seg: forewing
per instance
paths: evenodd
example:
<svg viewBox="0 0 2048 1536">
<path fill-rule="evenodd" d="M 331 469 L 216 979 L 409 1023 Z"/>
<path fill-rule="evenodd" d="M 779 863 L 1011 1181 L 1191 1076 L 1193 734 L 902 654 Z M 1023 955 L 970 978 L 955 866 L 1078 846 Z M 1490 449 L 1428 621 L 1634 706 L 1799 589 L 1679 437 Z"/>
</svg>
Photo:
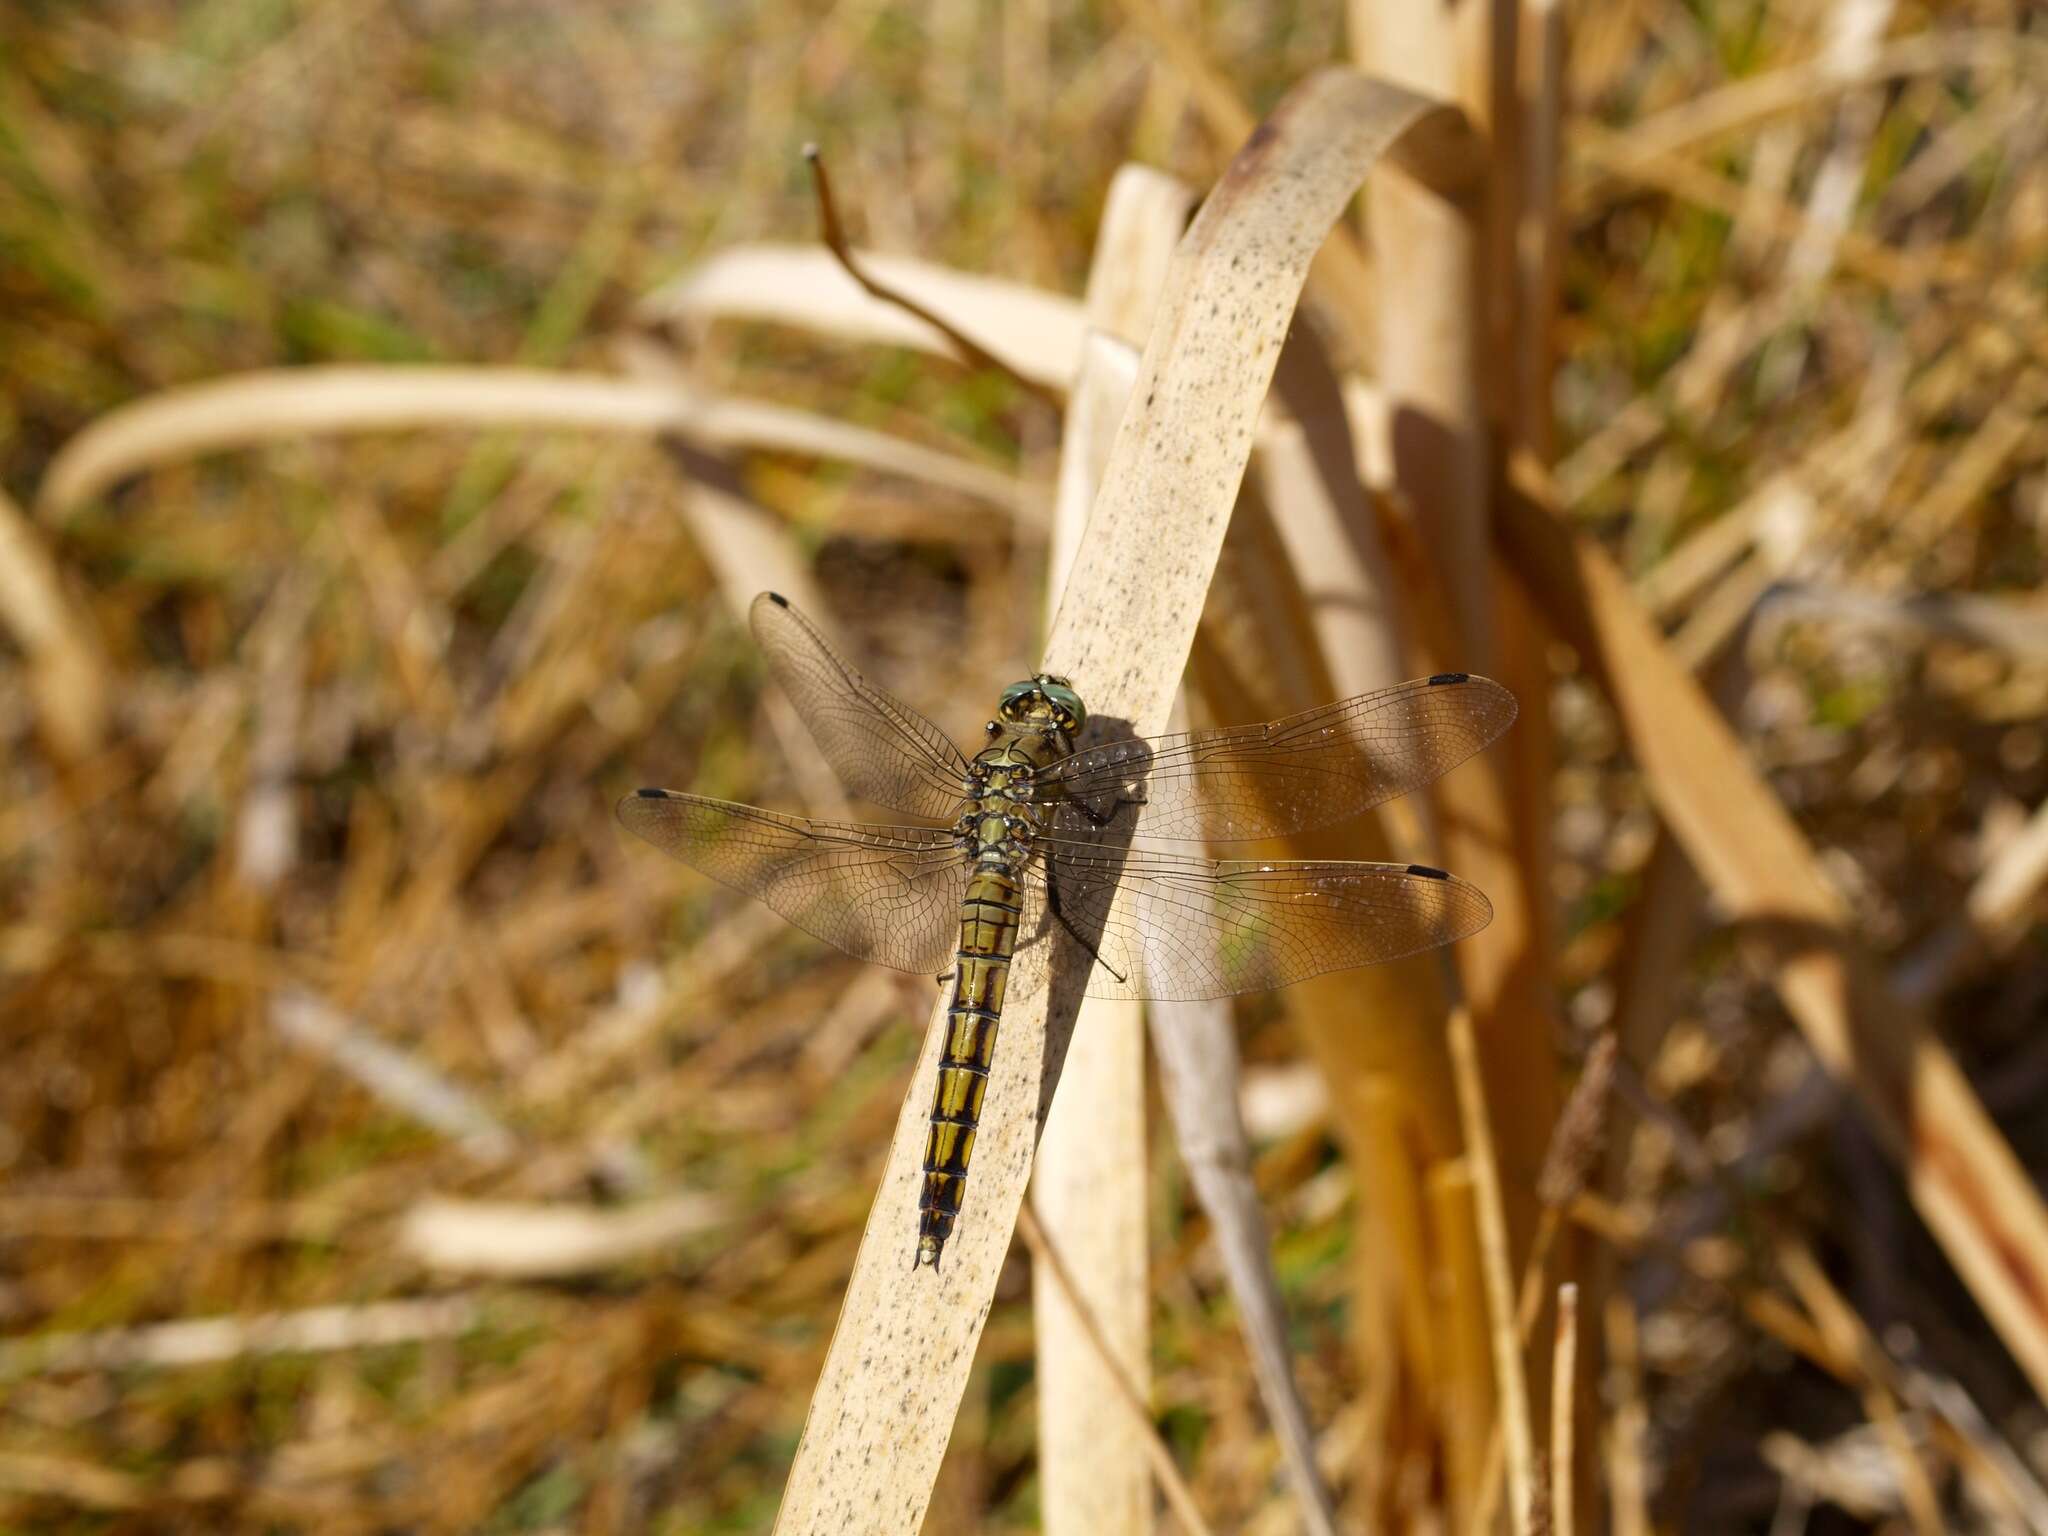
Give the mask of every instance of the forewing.
<svg viewBox="0 0 2048 1536">
<path fill-rule="evenodd" d="M 963 799 L 967 761 L 939 727 L 864 678 L 833 649 L 819 631 L 779 594 L 764 592 L 753 601 L 750 616 L 754 634 L 775 676 L 848 791 L 857 798 L 935 820 L 954 819 Z"/>
<path fill-rule="evenodd" d="M 619 801 L 618 820 L 637 836 L 717 880 L 763 902 L 798 927 L 861 959 L 931 976 L 946 969 L 957 946 L 959 912 L 970 869 L 951 833 L 940 829 L 818 822 L 733 803 L 655 789 L 644 789 Z"/>
<path fill-rule="evenodd" d="M 1039 838 L 1036 845 L 1046 857 L 1032 865 L 1025 933 L 1050 934 L 1066 928 L 1095 946 L 1104 964 L 1094 969 L 1088 995 L 1127 999 L 1194 1000 L 1276 989 L 1326 972 L 1388 961 L 1463 938 L 1487 926 L 1493 912 L 1485 895 L 1465 881 L 1425 866 L 1333 861 L 1220 861 L 1143 849 L 1117 856 L 1083 845 Z M 1060 917 L 1051 914 L 1049 883 L 1057 885 Z M 1123 905 L 1112 908 L 1119 884 L 1127 893 Z"/>
<path fill-rule="evenodd" d="M 1373 805 L 1428 784 L 1496 739 L 1516 717 L 1514 695 L 1489 679 L 1468 674 L 1444 674 L 1359 696 L 1274 722 L 1160 737 L 1116 741 L 1078 753 L 1043 773 L 1040 780 L 1063 791 L 1066 802 L 1053 804 L 1053 830 L 1090 841 L 1112 826 L 1156 839 L 1223 842 L 1281 836 L 1347 819 Z"/>
</svg>

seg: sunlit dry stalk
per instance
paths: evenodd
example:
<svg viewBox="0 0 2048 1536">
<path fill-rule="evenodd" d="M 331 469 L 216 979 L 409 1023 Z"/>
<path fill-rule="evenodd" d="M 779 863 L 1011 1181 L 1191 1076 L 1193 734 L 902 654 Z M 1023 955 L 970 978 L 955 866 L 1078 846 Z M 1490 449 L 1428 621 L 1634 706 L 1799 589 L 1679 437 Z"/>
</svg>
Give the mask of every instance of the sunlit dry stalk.
<svg viewBox="0 0 2048 1536">
<path fill-rule="evenodd" d="M 1061 1289 L 1070 1312 L 1092 1340 L 1118 1398 L 1134 1423 L 1141 1428 L 1140 1436 L 1161 1490 L 1177 1517 L 1191 1536 L 1209 1536 L 1209 1529 L 1168 1448 L 1152 1426 L 1149 1407 L 1120 1362 L 1095 1315 L 1080 1292 L 1070 1266 L 1045 1233 L 1027 1201 L 1018 1213 L 1018 1230 L 1036 1261 Z"/>
<path fill-rule="evenodd" d="M 1828 1278 L 1809 1246 L 1796 1236 L 1783 1235 L 1776 1244 L 1776 1259 L 1813 1320 L 1842 1360 L 1856 1362 L 1865 1410 L 1894 1466 L 1901 1498 L 1913 1527 L 1923 1536 L 1933 1536 L 1945 1529 L 1935 1492 L 1915 1447 L 1900 1420 L 1899 1405 L 1888 1380 L 1891 1370 L 1861 1319 Z"/>
<path fill-rule="evenodd" d="M 1445 1492 L 1444 1509 L 1452 1532 L 1472 1532 L 1482 1494 L 1486 1440 L 1496 1420 L 1498 1394 L 1490 1342 L 1489 1318 L 1473 1181 L 1467 1162 L 1463 1157 L 1436 1162 L 1425 1177 L 1430 1228 L 1436 1238 L 1434 1306 L 1428 1317 L 1436 1336 L 1436 1402 Z"/>
<path fill-rule="evenodd" d="M 1525 330 L 1544 318 L 1515 312 L 1524 274 L 1539 286 L 1555 212 L 1532 206 L 1531 262 L 1517 263 L 1516 220 L 1524 198 L 1545 196 L 1546 176 L 1526 188 L 1514 145 L 1540 155 L 1541 143 L 1525 143 L 1513 75 L 1519 8 L 1356 0 L 1347 13 L 1351 50 L 1362 65 L 1458 105 L 1490 147 L 1484 175 L 1454 191 L 1422 184 L 1394 167 L 1381 167 L 1367 189 L 1366 214 L 1376 263 L 1379 324 L 1375 371 L 1391 422 L 1392 491 L 1411 518 L 1444 606 L 1439 653 L 1438 665 L 1491 672 L 1515 693 L 1523 709 L 1515 732 L 1467 773 L 1443 780 L 1434 794 L 1443 821 L 1442 862 L 1483 886 L 1494 903 L 1495 921 L 1455 956 L 1475 1038 L 1473 1084 L 1483 1086 L 1490 1149 L 1474 1169 L 1480 1213 L 1499 1200 L 1501 1259 L 1510 1273 L 1535 1221 L 1526 1181 L 1549 1139 L 1557 1102 L 1556 1071 L 1540 999 L 1551 994 L 1554 944 L 1540 871 L 1550 868 L 1548 679 L 1538 614 L 1497 572 L 1492 552 L 1493 444 L 1548 404 L 1519 405 L 1513 388 L 1534 365 L 1517 365 Z M 1520 1349 L 1514 1377 L 1501 1382 L 1515 1529 L 1524 1532 L 1533 1502 L 1534 1449 L 1529 1439 Z M 1512 1280 L 1486 1294 L 1505 1309 L 1489 1323 L 1496 1340 L 1513 1338 Z M 1470 1134 L 1473 1097 L 1460 1081 L 1461 1115 Z M 1547 357 L 1551 338 L 1536 333 L 1526 345 Z"/>
<path fill-rule="evenodd" d="M 1637 1322 L 1633 1302 L 1623 1293 L 1610 1294 L 1606 1308 L 1606 1349 L 1608 1364 L 1609 1396 L 1616 1405 L 1606 1427 L 1604 1452 L 1609 1470 L 1609 1500 L 1615 1536 L 1649 1536 L 1653 1529 L 1648 1508 L 1649 1480 L 1643 1458 L 1649 1418 L 1643 1397 Z"/>
<path fill-rule="evenodd" d="M 1505 1451 L 1513 1527 L 1527 1536 L 1538 1500 L 1536 1454 L 1521 1339 L 1515 1324 L 1514 1277 L 1489 1108 L 1481 1075 L 1470 1013 L 1453 980 L 1447 980 L 1446 991 L 1453 998 L 1449 1026 L 1449 1045 L 1473 1187 L 1473 1203 L 1479 1239 L 1480 1270 Z"/>
<path fill-rule="evenodd" d="M 1574 1436 L 1576 1416 L 1575 1393 L 1577 1373 L 1578 1285 L 1568 1282 L 1557 1288 L 1556 1331 L 1552 1358 L 1550 1472 L 1551 1527 L 1558 1536 L 1575 1536 Z"/>
</svg>

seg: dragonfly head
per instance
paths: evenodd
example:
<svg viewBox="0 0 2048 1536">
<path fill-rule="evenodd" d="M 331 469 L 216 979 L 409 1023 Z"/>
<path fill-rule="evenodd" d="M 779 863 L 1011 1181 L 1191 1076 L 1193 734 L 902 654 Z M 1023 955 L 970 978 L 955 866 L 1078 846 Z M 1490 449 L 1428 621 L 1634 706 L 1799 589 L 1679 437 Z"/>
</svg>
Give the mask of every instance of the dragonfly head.
<svg viewBox="0 0 2048 1536">
<path fill-rule="evenodd" d="M 998 709 L 1000 719 L 1015 725 L 1042 728 L 1049 723 L 1071 739 L 1085 727 L 1087 716 L 1085 707 L 1066 679 L 1040 674 L 1031 679 L 1010 685 L 1003 693 Z"/>
</svg>

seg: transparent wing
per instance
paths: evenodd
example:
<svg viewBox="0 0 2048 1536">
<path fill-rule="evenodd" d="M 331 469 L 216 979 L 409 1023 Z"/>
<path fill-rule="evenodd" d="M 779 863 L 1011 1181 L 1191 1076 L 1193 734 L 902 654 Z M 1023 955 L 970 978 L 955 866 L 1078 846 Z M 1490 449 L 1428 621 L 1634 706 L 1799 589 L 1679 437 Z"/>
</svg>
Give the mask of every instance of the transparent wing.
<svg viewBox="0 0 2048 1536">
<path fill-rule="evenodd" d="M 1040 776 L 1041 783 L 1063 790 L 1067 802 L 1053 805 L 1052 830 L 1088 839 L 1112 824 L 1154 838 L 1224 842 L 1285 835 L 1347 819 L 1384 800 L 1424 786 L 1490 743 L 1512 723 L 1518 710 L 1513 695 L 1495 681 L 1468 674 L 1442 674 L 1356 697 L 1273 722 L 1160 737 L 1116 741 L 1075 754 Z"/>
<path fill-rule="evenodd" d="M 1221 861 L 1149 850 L 1115 854 L 1087 844 L 1040 838 L 1034 846 L 1046 857 L 1031 864 L 1024 932 L 1035 937 L 1068 928 L 1095 946 L 1102 960 L 1088 987 L 1089 995 L 1127 999 L 1194 1000 L 1281 988 L 1322 973 L 1392 960 L 1466 937 L 1487 926 L 1493 912 L 1485 895 L 1466 881 L 1424 866 L 1332 861 Z M 1129 893 L 1121 910 L 1111 911 L 1118 883 Z"/>
<path fill-rule="evenodd" d="M 833 650 L 818 630 L 779 594 L 764 591 L 752 602 L 750 624 L 775 676 L 848 791 L 857 798 L 935 820 L 953 820 L 962 802 L 966 759 L 935 724 L 869 682 Z"/>
<path fill-rule="evenodd" d="M 654 846 L 727 885 L 761 901 L 795 925 L 858 958 L 929 976 L 948 968 L 957 945 L 959 912 L 971 868 L 950 833 L 941 829 L 818 822 L 732 803 L 656 789 L 643 789 L 619 801 L 616 814 L 626 828 Z"/>
</svg>

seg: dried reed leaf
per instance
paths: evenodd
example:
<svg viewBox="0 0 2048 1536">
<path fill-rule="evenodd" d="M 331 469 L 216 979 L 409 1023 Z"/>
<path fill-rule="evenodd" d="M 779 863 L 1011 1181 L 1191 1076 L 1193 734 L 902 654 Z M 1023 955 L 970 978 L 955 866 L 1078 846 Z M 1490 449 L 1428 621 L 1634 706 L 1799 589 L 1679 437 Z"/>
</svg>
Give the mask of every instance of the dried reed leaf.
<svg viewBox="0 0 2048 1536">
<path fill-rule="evenodd" d="M 1071 678 L 1098 717 L 1155 733 L 1166 721 L 1251 445 L 1253 427 L 1312 254 L 1372 163 L 1391 149 L 1450 174 L 1470 174 L 1471 151 L 1457 116 L 1397 88 L 1332 70 L 1308 78 L 1248 142 L 1192 224 L 1178 252 L 1086 536 L 1045 651 L 1045 668 Z M 1056 1079 L 1086 978 L 1049 974 L 1043 945 L 1020 955 L 987 1099 L 970 1197 L 941 1275 L 908 1274 L 909 1227 L 944 1016 L 939 1006 L 897 1124 L 885 1173 L 777 1520 L 778 1532 L 902 1531 L 921 1521 L 1023 1195 L 1045 1096 Z"/>
<path fill-rule="evenodd" d="M 759 244 L 724 249 L 646 297 L 638 310 L 643 322 L 653 324 L 734 319 L 781 323 L 870 344 L 910 347 L 949 357 L 955 356 L 951 343 L 934 327 L 864 290 L 824 247 Z M 890 289 L 912 294 L 976 339 L 978 344 L 1032 382 L 1065 391 L 1074 377 L 1087 324 L 1081 306 L 1070 299 L 1027 286 L 958 272 L 917 259 L 856 251 L 862 269 Z"/>
<path fill-rule="evenodd" d="M 1554 620 L 1607 687 L 1657 808 L 1729 915 L 1777 957 L 1774 984 L 1820 1060 L 1855 1096 L 1902 1167 L 1914 1204 L 2038 1392 L 2048 1397 L 2048 1212 L 1956 1062 L 1932 1034 L 1926 1019 L 1882 980 L 1854 940 L 1851 915 L 1787 813 L 1756 774 L 1730 730 L 1670 652 L 1606 555 L 1558 522 L 1550 489 L 1539 468 L 1518 462 L 1502 525 L 1506 547 Z"/>
<path fill-rule="evenodd" d="M 686 1192 L 613 1209 L 463 1200 L 429 1196 L 408 1209 L 398 1231 L 398 1250 L 412 1260 L 439 1271 L 517 1279 L 561 1278 L 608 1269 L 672 1246 L 681 1239 L 712 1230 L 731 1219 L 726 1204 L 703 1194 Z"/>
<path fill-rule="evenodd" d="M 768 402 L 726 398 L 669 385 L 525 368 L 336 365 L 258 372 L 160 392 L 101 416 L 67 443 L 50 464 L 38 494 L 38 514 L 47 521 L 144 469 L 204 454 L 323 433 L 501 428 L 649 435 L 680 432 L 705 445 L 780 451 L 843 461 L 973 496 L 1038 521 L 1044 516 L 1035 496 L 1013 476 L 967 459 Z"/>
<path fill-rule="evenodd" d="M 1034 1264 L 1035 1339 L 1038 1371 L 1042 1527 L 1054 1536 L 1136 1536 L 1152 1527 L 1152 1494 L 1146 1456 L 1146 1430 L 1120 1402 L 1111 1373 L 1145 1394 L 1150 1375 L 1143 1007 L 1134 1002 L 1089 998 L 1083 1005 L 1033 1173 L 1033 1206 L 1070 1272 L 1077 1297 Z M 1181 183 L 1143 167 L 1125 166 L 1111 182 L 1085 297 L 1091 332 L 1063 434 L 1047 605 L 1055 607 L 1080 549 L 1108 456 L 1137 375 L 1136 361 L 1194 197 Z M 1092 1316 L 1095 1328 L 1085 1328 L 1076 1303 Z"/>
</svg>

